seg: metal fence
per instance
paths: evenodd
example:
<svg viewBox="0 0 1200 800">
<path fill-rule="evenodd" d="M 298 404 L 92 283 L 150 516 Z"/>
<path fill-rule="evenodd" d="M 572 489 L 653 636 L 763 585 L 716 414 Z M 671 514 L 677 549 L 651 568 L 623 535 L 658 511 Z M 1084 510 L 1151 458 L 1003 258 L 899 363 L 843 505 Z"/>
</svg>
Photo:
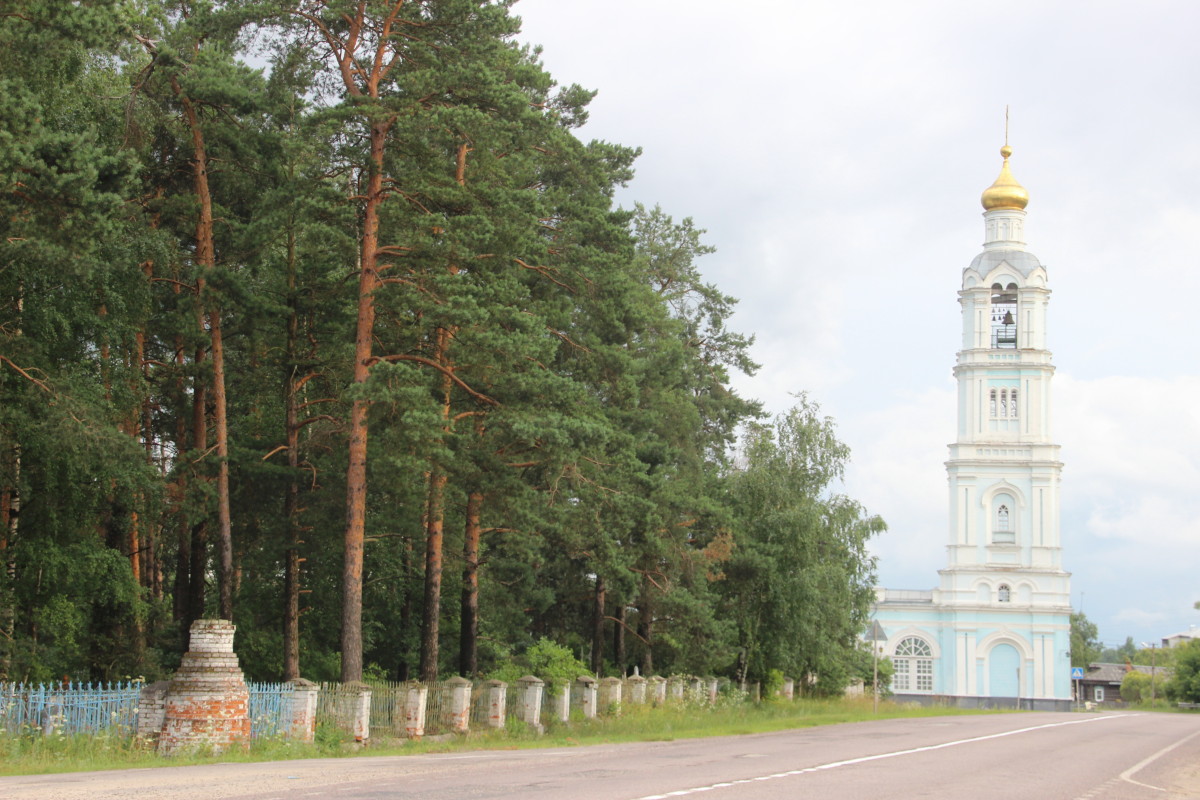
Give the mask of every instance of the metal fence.
<svg viewBox="0 0 1200 800">
<path fill-rule="evenodd" d="M 75 683 L 30 685 L 13 683 L 0 683 L 0 731 L 10 735 L 40 731 L 46 734 L 60 732 L 67 735 L 85 733 L 115 733 L 119 735 L 131 735 L 136 727 L 136 716 L 142 682 L 118 682 L 114 683 Z"/>
<path fill-rule="evenodd" d="M 285 719 L 290 710 L 289 701 L 291 690 L 290 683 L 265 683 L 247 682 L 249 696 L 248 711 L 251 722 L 250 734 L 252 740 L 278 736 L 286 732 L 289 721 Z"/>
</svg>

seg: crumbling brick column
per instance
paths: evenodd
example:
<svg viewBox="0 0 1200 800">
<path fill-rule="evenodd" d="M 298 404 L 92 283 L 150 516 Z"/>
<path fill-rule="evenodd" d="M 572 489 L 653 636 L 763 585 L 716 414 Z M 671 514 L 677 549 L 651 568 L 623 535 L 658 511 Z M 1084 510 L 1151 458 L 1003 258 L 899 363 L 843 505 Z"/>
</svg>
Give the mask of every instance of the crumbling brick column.
<svg viewBox="0 0 1200 800">
<path fill-rule="evenodd" d="M 671 702 L 682 702 L 684 697 L 684 678 L 681 676 L 670 676 L 667 680 L 668 695 Z"/>
<path fill-rule="evenodd" d="M 572 691 L 572 699 L 581 709 L 585 718 L 594 718 L 597 714 L 597 683 L 595 679 L 589 676 L 580 676 L 575 680 Z"/>
<path fill-rule="evenodd" d="M 342 686 L 338 698 L 338 723 L 353 736 L 356 742 L 366 742 L 370 735 L 370 713 L 371 689 L 367 684 L 359 682 L 350 682 Z"/>
<path fill-rule="evenodd" d="M 507 710 L 507 683 L 497 680 L 488 680 L 485 685 L 487 712 L 486 726 L 493 728 L 504 728 Z"/>
<path fill-rule="evenodd" d="M 287 699 L 287 727 L 286 734 L 288 738 L 303 742 L 312 742 L 315 737 L 316 715 L 319 686 L 315 683 L 301 678 L 289 682 L 290 693 Z"/>
<path fill-rule="evenodd" d="M 404 715 L 404 725 L 405 737 L 413 739 L 419 739 L 423 737 L 425 724 L 428 692 L 428 687 L 415 680 L 407 684 Z"/>
<path fill-rule="evenodd" d="M 607 677 L 599 681 L 597 705 L 598 711 L 608 714 L 618 711 L 622 700 L 622 681 L 614 677 Z"/>
<path fill-rule="evenodd" d="M 248 746 L 250 737 L 249 699 L 248 690 L 233 649 L 234 625 L 226 620 L 197 620 L 191 625 L 189 650 L 183 657 L 180 668 L 169 682 L 165 698 L 164 721 L 158 744 L 159 753 L 169 755 L 185 750 L 203 748 L 221 752 L 231 748 Z"/>
<path fill-rule="evenodd" d="M 165 718 L 165 704 L 168 685 L 168 681 L 159 681 L 142 687 L 139 696 L 136 734 L 138 738 L 146 743 L 156 747 L 163 729 Z"/>
<path fill-rule="evenodd" d="M 781 696 L 787 700 L 794 700 L 794 688 L 795 684 L 793 679 L 785 676 L 780 692 Z"/>
<path fill-rule="evenodd" d="M 444 694 L 443 707 L 446 727 L 457 733 L 467 733 L 469 729 L 469 723 L 472 682 L 461 677 L 454 677 L 445 682 L 443 690 Z"/>
<path fill-rule="evenodd" d="M 719 680 L 715 677 L 707 677 L 708 696 L 710 704 L 715 704 L 717 701 L 719 693 Z"/>
<path fill-rule="evenodd" d="M 544 688 L 544 682 L 532 675 L 527 675 L 517 680 L 517 696 L 516 715 L 518 719 L 532 727 L 540 733 L 544 730 L 540 720 Z"/>
</svg>

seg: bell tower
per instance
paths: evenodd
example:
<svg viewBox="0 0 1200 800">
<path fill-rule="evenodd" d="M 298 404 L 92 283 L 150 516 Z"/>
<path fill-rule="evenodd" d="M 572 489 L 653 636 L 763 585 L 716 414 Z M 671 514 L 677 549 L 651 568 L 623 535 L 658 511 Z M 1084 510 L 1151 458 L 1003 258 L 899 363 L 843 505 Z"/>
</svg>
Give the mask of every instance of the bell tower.
<svg viewBox="0 0 1200 800">
<path fill-rule="evenodd" d="M 999 176 L 981 197 L 985 227 L 983 250 L 963 272 L 959 300 L 962 316 L 962 339 L 953 373 L 957 380 L 957 434 L 946 463 L 949 487 L 949 527 L 948 566 L 941 572 L 937 602 L 995 630 L 1009 630 L 1016 639 L 1015 625 L 1023 625 L 1025 676 L 1019 689 L 1033 697 L 1061 697 L 1068 691 L 1069 665 L 1062 646 L 1064 625 L 1069 625 L 1069 574 L 1062 569 L 1059 500 L 1062 463 L 1051 433 L 1051 381 L 1054 371 L 1047 343 L 1048 271 L 1025 246 L 1024 226 L 1029 195 L 1010 171 L 1011 148 L 1006 144 L 1000 151 L 1003 160 Z M 964 669 L 957 670 L 955 694 L 996 694 L 983 688 L 988 676 L 975 669 L 977 636 L 959 626 L 955 651 Z"/>
</svg>

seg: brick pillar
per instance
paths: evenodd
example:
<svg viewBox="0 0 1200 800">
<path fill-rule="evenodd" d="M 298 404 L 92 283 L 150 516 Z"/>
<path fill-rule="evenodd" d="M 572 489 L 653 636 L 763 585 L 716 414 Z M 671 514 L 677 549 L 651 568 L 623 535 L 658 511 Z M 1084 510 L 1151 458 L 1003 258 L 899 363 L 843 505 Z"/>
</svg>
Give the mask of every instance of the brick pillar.
<svg viewBox="0 0 1200 800">
<path fill-rule="evenodd" d="M 684 695 L 684 679 L 680 676 L 670 676 L 667 680 L 667 694 L 671 702 L 682 702 Z"/>
<path fill-rule="evenodd" d="M 791 678 L 785 677 L 780 692 L 781 696 L 785 699 L 790 701 L 794 699 L 794 680 Z"/>
<path fill-rule="evenodd" d="M 598 693 L 597 708 L 601 713 L 610 714 L 619 711 L 622 700 L 622 681 L 614 677 L 600 679 Z"/>
<path fill-rule="evenodd" d="M 428 692 L 428 687 L 417 681 L 412 681 L 407 684 L 406 691 L 404 713 L 404 725 L 405 737 L 413 739 L 419 739 L 423 737 L 425 724 Z"/>
<path fill-rule="evenodd" d="M 666 679 L 661 676 L 656 675 L 650 677 L 648 680 L 651 702 L 656 705 L 664 705 L 666 701 L 667 691 L 667 684 Z"/>
<path fill-rule="evenodd" d="M 556 719 L 562 722 L 569 722 L 570 718 L 571 698 L 571 683 L 563 683 L 558 688 L 558 693 L 552 696 L 553 710 Z"/>
<path fill-rule="evenodd" d="M 715 704 L 717 701 L 719 693 L 719 680 L 715 677 L 711 677 L 707 679 L 708 697 L 710 704 Z"/>
<path fill-rule="evenodd" d="M 337 696 L 337 719 L 339 725 L 353 736 L 356 742 L 366 742 L 370 735 L 370 711 L 371 689 L 367 684 L 359 682 L 350 682 L 341 686 Z"/>
<path fill-rule="evenodd" d="M 168 681 L 160 681 L 143 686 L 139 695 L 136 735 L 138 739 L 156 747 L 163 729 L 165 718 L 165 704 L 168 685 Z"/>
<path fill-rule="evenodd" d="M 636 674 L 626 679 L 626 692 L 628 696 L 630 704 L 645 704 L 647 700 L 647 680 L 643 677 Z"/>
<path fill-rule="evenodd" d="M 594 718 L 597 714 L 597 683 L 595 679 L 589 676 L 580 676 L 574 681 L 572 692 L 572 698 L 581 709 L 585 718 Z"/>
<path fill-rule="evenodd" d="M 169 682 L 165 700 L 164 721 L 158 747 L 160 754 L 169 755 L 188 749 L 206 748 L 218 753 L 233 747 L 248 747 L 251 725 L 248 713 L 248 690 L 233 650 L 234 624 L 224 620 L 197 620 L 191 625 L 189 651 L 184 655 L 180 668 Z"/>
<path fill-rule="evenodd" d="M 486 681 L 485 687 L 487 704 L 487 726 L 493 728 L 505 728 L 507 692 L 507 683 L 497 680 Z"/>
<path fill-rule="evenodd" d="M 313 682 L 300 678 L 290 682 L 290 693 L 286 700 L 287 708 L 287 724 L 286 737 L 303 742 L 312 742 L 315 736 L 316 716 L 319 686 Z"/>
<path fill-rule="evenodd" d="M 444 683 L 443 713 L 445 726 L 455 733 L 467 733 L 469 729 L 469 720 L 472 682 L 461 677 L 454 677 Z"/>
<path fill-rule="evenodd" d="M 533 728 L 539 733 L 543 732 L 544 728 L 540 721 L 544 687 L 544 682 L 532 675 L 527 675 L 517 680 L 517 700 L 516 715 L 518 719 Z"/>
</svg>

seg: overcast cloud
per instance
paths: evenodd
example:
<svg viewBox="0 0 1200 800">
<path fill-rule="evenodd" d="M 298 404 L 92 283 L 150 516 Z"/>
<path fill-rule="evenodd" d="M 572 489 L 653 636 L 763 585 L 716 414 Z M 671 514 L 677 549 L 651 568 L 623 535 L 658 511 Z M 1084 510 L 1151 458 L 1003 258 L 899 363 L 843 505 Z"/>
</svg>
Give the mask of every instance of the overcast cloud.
<svg viewBox="0 0 1200 800">
<path fill-rule="evenodd" d="M 1200 333 L 1197 305 L 1200 281 L 1194 241 L 1200 229 L 1199 5 L 1193 2 L 796 2 L 784 0 L 521 0 L 514 9 L 525 21 L 522 41 L 544 45 L 543 60 L 558 81 L 600 90 L 583 136 L 643 147 L 636 180 L 619 197 L 624 205 L 657 203 L 677 218 L 692 216 L 718 251 L 700 263 L 707 278 L 742 301 L 732 327 L 757 336 L 758 375 L 735 384 L 776 413 L 790 407 L 790 393 L 806 390 L 834 417 L 855 458 L 845 489 L 891 526 L 875 543 L 881 583 L 893 588 L 932 589 L 946 560 L 946 444 L 955 436 L 953 366 L 960 328 L 957 294 L 962 270 L 981 249 L 983 226 L 978 197 L 999 173 L 1005 104 L 1011 104 L 1012 172 L 1031 193 L 1026 230 L 1029 247 L 1047 266 L 1051 284 L 1050 343 L 1056 364 L 1054 432 L 1064 451 L 1064 564 L 1073 574 L 1073 603 L 1098 624 L 1104 642 L 1151 641 L 1199 623 L 1200 509 Z"/>
</svg>

